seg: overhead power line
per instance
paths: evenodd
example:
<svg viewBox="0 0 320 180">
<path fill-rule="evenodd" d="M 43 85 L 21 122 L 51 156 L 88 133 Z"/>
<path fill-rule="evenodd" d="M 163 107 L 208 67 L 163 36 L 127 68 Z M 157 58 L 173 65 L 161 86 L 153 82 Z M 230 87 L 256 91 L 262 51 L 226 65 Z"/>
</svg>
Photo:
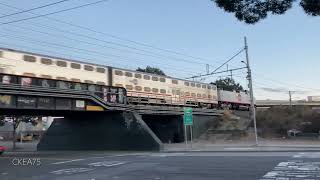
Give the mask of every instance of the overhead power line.
<svg viewBox="0 0 320 180">
<path fill-rule="evenodd" d="M 44 5 L 29 9 L 20 11 L 21 12 L 11 13 L 13 14 L 8 14 L 1 16 L 0 17 L 1 18 L 9 17 L 12 16 L 24 13 L 33 11 L 34 10 L 40 9 L 51 6 L 65 2 L 69 1 L 71 0 L 62 0 L 60 1 L 59 1 L 52 3 Z"/>
<path fill-rule="evenodd" d="M 246 67 L 242 67 L 240 68 L 236 68 L 228 70 L 216 72 L 214 72 L 207 74 L 199 75 L 186 78 L 187 79 L 197 78 L 201 77 L 208 76 L 216 74 L 225 73 L 226 72 L 239 70 L 248 68 Z"/>
<path fill-rule="evenodd" d="M 50 13 L 42 14 L 35 16 L 27 18 L 20 19 L 6 22 L 0 24 L 1 25 L 11 24 L 13 23 L 25 21 L 38 18 L 47 16 L 60 13 L 63 12 L 69 11 L 72 10 L 81 8 L 93 5 L 104 2 L 108 1 L 110 0 L 99 0 L 94 2 L 81 5 L 72 7 L 73 8 L 62 9 L 64 10 L 55 11 Z"/>
<path fill-rule="evenodd" d="M 30 38 L 27 38 L 23 36 L 16 36 L 4 34 L 0 34 L 0 37 L 7 37 L 20 40 L 21 41 L 26 42 L 39 43 L 45 46 L 51 46 L 69 49 L 70 51 L 70 49 L 74 50 L 78 52 L 84 52 L 87 54 L 92 54 L 105 58 L 116 58 L 117 60 L 130 62 L 135 61 L 141 62 L 142 63 L 146 61 L 141 59 L 136 59 L 128 58 L 123 56 L 111 54 L 104 53 L 97 51 L 93 50 L 89 50 L 81 48 L 77 48 L 72 46 L 69 46 L 61 44 L 49 42 L 42 41 Z M 170 69 L 174 69 L 181 72 L 194 73 L 194 71 L 190 71 L 183 69 L 173 68 L 172 66 L 160 64 L 161 63 L 152 63 L 154 64 L 158 64 L 162 66 L 165 66 Z M 110 62 L 108 63 L 112 64 L 114 63 Z"/>
<path fill-rule="evenodd" d="M 165 52 L 191 58 L 193 59 L 197 59 L 205 62 L 193 61 L 193 63 L 200 63 L 209 64 L 206 62 L 211 61 L 209 62 L 215 62 L 220 64 L 220 62 L 202 58 L 193 56 L 183 53 L 158 47 L 144 43 L 132 40 L 118 36 L 112 34 L 99 31 L 98 31 L 94 29 L 79 25 L 66 21 L 50 17 L 44 16 L 42 17 L 53 21 L 64 24 L 84 30 L 107 36 L 112 38 L 128 42 L 138 45 L 151 48 L 155 50 L 159 50 Z M 20 10 L 24 10 L 23 9 L 10 5 L 0 2 L 1 5 L 11 8 Z M 40 15 L 32 12 L 28 12 L 34 15 Z M 215 67 L 214 65 L 210 65 L 210 66 Z M 136 50 L 139 48 L 135 48 Z M 130 48 L 132 47 L 127 47 Z"/>
<path fill-rule="evenodd" d="M 212 73 L 216 72 L 218 70 L 226 64 L 232 60 L 240 54 L 246 49 L 244 48 L 243 48 L 238 52 L 225 62 L 214 70 L 213 72 L 212 70 Z"/>
</svg>

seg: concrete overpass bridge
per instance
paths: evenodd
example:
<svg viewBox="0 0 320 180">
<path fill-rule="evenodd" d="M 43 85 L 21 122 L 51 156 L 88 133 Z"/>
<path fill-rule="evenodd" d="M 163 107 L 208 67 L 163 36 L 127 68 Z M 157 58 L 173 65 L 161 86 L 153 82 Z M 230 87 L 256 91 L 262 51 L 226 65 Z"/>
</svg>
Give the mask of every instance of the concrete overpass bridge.
<svg viewBox="0 0 320 180">
<path fill-rule="evenodd" d="M 125 90 L 120 88 L 104 86 L 100 87 L 100 91 L 65 89 L 18 83 L 23 81 L 21 79 L 15 83 L 0 83 L 0 115 L 5 115 L 10 116 L 14 115 L 55 116 L 62 116 L 65 118 L 56 119 L 44 135 L 37 146 L 38 150 L 161 150 L 163 146 L 163 142 L 184 142 L 183 113 L 183 107 L 153 106 L 139 106 L 127 105 Z M 208 127 L 218 123 L 217 117 L 221 116 L 222 112 L 218 110 L 195 108 L 193 109 L 194 121 L 193 131 L 195 137 L 200 136 Z"/>
</svg>

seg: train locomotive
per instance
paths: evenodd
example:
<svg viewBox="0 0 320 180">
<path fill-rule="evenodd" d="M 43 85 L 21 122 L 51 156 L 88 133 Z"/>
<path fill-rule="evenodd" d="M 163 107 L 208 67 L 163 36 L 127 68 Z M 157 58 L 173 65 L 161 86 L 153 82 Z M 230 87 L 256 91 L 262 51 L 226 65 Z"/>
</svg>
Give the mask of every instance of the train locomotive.
<svg viewBox="0 0 320 180">
<path fill-rule="evenodd" d="M 35 77 L 65 81 L 78 82 L 89 84 L 105 85 L 125 88 L 127 92 L 127 102 L 131 104 L 165 105 L 168 106 L 185 106 L 207 108 L 228 108 L 237 109 L 241 106 L 249 107 L 250 101 L 248 92 L 238 92 L 219 90 L 216 85 L 200 82 L 191 81 L 172 77 L 159 75 L 102 65 L 62 58 L 17 50 L 0 48 L 0 73 L 24 76 Z M 2 78 L 0 82 L 5 81 Z"/>
</svg>

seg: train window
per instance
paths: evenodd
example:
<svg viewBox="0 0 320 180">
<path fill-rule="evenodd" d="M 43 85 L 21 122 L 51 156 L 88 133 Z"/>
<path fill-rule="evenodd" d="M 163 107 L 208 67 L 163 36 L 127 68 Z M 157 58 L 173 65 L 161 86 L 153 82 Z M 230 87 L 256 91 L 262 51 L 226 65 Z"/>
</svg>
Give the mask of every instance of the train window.
<svg viewBox="0 0 320 180">
<path fill-rule="evenodd" d="M 156 88 L 152 88 L 152 92 L 157 93 L 160 91 Z"/>
<path fill-rule="evenodd" d="M 45 58 L 41 58 L 41 63 L 47 65 L 51 65 L 53 63 L 51 59 Z"/>
<path fill-rule="evenodd" d="M 201 85 L 200 84 L 196 84 L 196 86 L 197 88 L 201 88 Z"/>
<path fill-rule="evenodd" d="M 48 75 L 40 75 L 40 77 L 48 79 L 52 79 L 52 76 Z"/>
<path fill-rule="evenodd" d="M 194 87 L 195 87 L 195 83 L 191 83 L 191 86 Z"/>
<path fill-rule="evenodd" d="M 202 96 L 203 98 L 207 98 L 207 95 L 206 94 L 202 94 Z"/>
<path fill-rule="evenodd" d="M 81 82 L 81 80 L 80 79 L 72 78 L 71 77 L 71 81 L 77 82 Z"/>
<path fill-rule="evenodd" d="M 185 86 L 189 86 L 189 82 L 185 82 L 185 84 L 184 82 Z"/>
<path fill-rule="evenodd" d="M 133 77 L 133 74 L 130 72 L 125 72 L 125 76 L 129 77 Z"/>
<path fill-rule="evenodd" d="M 176 90 L 175 94 L 176 92 L 176 95 L 180 95 L 180 90 Z"/>
<path fill-rule="evenodd" d="M 105 73 L 105 69 L 100 67 L 98 67 L 97 66 L 96 71 L 100 73 Z"/>
<path fill-rule="evenodd" d="M 191 93 L 191 95 L 192 97 L 196 97 L 196 94 L 195 93 Z"/>
<path fill-rule="evenodd" d="M 40 86 L 45 87 L 53 87 L 54 86 L 54 82 L 51 80 L 44 79 L 40 79 L 39 82 Z"/>
<path fill-rule="evenodd" d="M 32 85 L 32 78 L 26 77 L 21 77 L 20 82 L 21 85 L 24 86 L 28 86 Z"/>
<path fill-rule="evenodd" d="M 70 89 L 70 83 L 68 82 L 62 81 L 58 81 L 57 83 L 57 87 L 61 89 Z"/>
<path fill-rule="evenodd" d="M 160 93 L 165 94 L 166 94 L 166 90 L 164 89 L 160 89 Z"/>
<path fill-rule="evenodd" d="M 131 85 L 127 85 L 124 87 L 128 90 L 133 90 L 133 86 Z"/>
<path fill-rule="evenodd" d="M 94 67 L 89 65 L 84 65 L 84 70 L 89 71 L 93 71 L 94 69 Z"/>
<path fill-rule="evenodd" d="M 63 77 L 56 77 L 56 79 L 61 80 L 67 80 L 67 78 Z"/>
<path fill-rule="evenodd" d="M 213 97 L 210 95 L 208 95 L 208 98 L 211 99 Z"/>
<path fill-rule="evenodd" d="M 212 86 L 212 89 L 215 90 L 216 90 L 216 86 Z"/>
<path fill-rule="evenodd" d="M 152 89 L 148 87 L 144 87 L 144 91 L 146 92 L 150 92 L 151 90 Z"/>
<path fill-rule="evenodd" d="M 33 73 L 23 73 L 23 76 L 35 77 L 36 75 Z"/>
<path fill-rule="evenodd" d="M 13 83 L 12 80 L 13 80 L 12 76 L 7 75 L 3 75 L 1 81 L 2 84 L 9 84 Z"/>
<path fill-rule="evenodd" d="M 81 84 L 79 83 L 74 83 L 73 88 L 73 89 L 78 90 L 82 90 L 83 89 Z"/>
<path fill-rule="evenodd" d="M 152 81 L 158 81 L 160 79 L 158 77 L 152 76 Z"/>
<path fill-rule="evenodd" d="M 140 86 L 135 86 L 135 90 L 138 91 L 142 91 L 142 87 Z"/>
<path fill-rule="evenodd" d="M 150 76 L 148 75 L 144 75 L 144 79 L 146 80 L 150 80 Z"/>
<path fill-rule="evenodd" d="M 140 74 L 135 74 L 135 78 L 141 79 L 142 77 L 142 75 Z"/>
<path fill-rule="evenodd" d="M 92 92 L 95 92 L 96 90 L 96 86 L 92 84 L 88 85 L 88 90 Z"/>
<path fill-rule="evenodd" d="M 172 80 L 172 84 L 178 84 L 178 80 Z"/>
<path fill-rule="evenodd" d="M 84 82 L 90 84 L 94 84 L 94 82 L 90 80 L 84 80 Z"/>
<path fill-rule="evenodd" d="M 100 85 L 105 85 L 105 82 L 99 81 L 97 81 L 97 84 Z"/>
<path fill-rule="evenodd" d="M 36 62 L 36 57 L 28 55 L 24 55 L 23 57 L 24 61 L 31 62 Z"/>
<path fill-rule="evenodd" d="M 67 67 L 67 62 L 63 61 L 58 61 L 56 62 L 57 66 L 63 67 Z"/>
<path fill-rule="evenodd" d="M 208 89 L 211 89 L 211 86 L 207 86 Z"/>
<path fill-rule="evenodd" d="M 206 85 L 202 85 L 202 88 L 205 89 L 207 88 Z"/>
<path fill-rule="evenodd" d="M 118 70 L 115 70 L 115 75 L 122 76 L 123 76 L 123 72 Z"/>
<path fill-rule="evenodd" d="M 190 93 L 189 92 L 185 92 L 185 96 L 190 96 Z"/>
<path fill-rule="evenodd" d="M 158 79 L 161 81 L 159 82 L 166 82 L 166 80 L 167 79 L 163 78 Z"/>
<path fill-rule="evenodd" d="M 198 93 L 197 96 L 199 98 L 201 98 L 201 94 Z"/>
<path fill-rule="evenodd" d="M 71 68 L 76 69 L 81 69 L 81 65 L 77 63 L 72 63 L 70 64 Z"/>
</svg>

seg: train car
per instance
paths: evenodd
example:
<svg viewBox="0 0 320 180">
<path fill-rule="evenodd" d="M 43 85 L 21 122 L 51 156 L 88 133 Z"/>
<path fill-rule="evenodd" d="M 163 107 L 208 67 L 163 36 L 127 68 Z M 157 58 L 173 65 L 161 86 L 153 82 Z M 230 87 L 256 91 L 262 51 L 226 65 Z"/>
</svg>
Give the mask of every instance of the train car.
<svg viewBox="0 0 320 180">
<path fill-rule="evenodd" d="M 218 95 L 219 99 L 218 98 L 219 103 L 219 107 L 223 108 L 239 110 L 237 109 L 243 109 L 248 110 L 250 106 L 250 95 L 248 91 L 242 91 L 238 92 L 234 91 L 228 91 L 219 89 L 218 91 Z"/>
<path fill-rule="evenodd" d="M 123 87 L 127 89 L 128 102 L 134 104 L 172 105 L 173 106 L 191 106 L 212 108 L 218 106 L 218 96 L 217 87 L 214 85 L 198 82 L 188 81 L 167 76 L 163 76 L 147 73 L 101 65 L 73 60 L 50 56 L 16 50 L 0 48 L 0 72 L 10 74 L 61 80 L 68 81 L 113 86 Z"/>
<path fill-rule="evenodd" d="M 128 92 L 128 97 L 131 97 L 130 101 L 133 103 L 156 104 L 163 104 L 183 106 L 187 106 L 212 107 L 217 105 L 217 89 L 215 85 L 211 85 L 203 83 L 189 81 L 166 76 L 163 76 L 141 72 L 126 70 L 125 69 L 113 68 L 112 75 L 113 82 L 113 86 L 125 87 Z"/>
</svg>

